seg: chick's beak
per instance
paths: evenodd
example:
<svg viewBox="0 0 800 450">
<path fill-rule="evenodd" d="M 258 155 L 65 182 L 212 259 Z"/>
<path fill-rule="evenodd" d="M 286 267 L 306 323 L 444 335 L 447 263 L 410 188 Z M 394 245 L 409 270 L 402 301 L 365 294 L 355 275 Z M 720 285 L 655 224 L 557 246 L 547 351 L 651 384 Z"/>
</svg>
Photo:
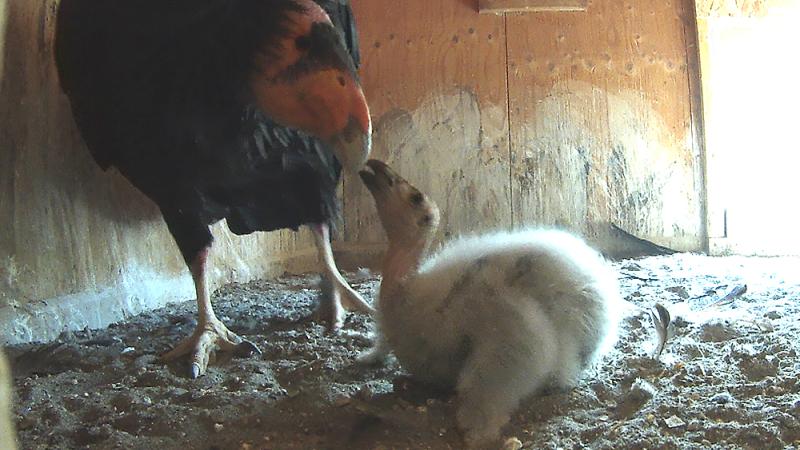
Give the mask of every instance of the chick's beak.
<svg viewBox="0 0 800 450">
<path fill-rule="evenodd" d="M 393 186 L 396 176 L 386 164 L 381 161 L 373 159 L 366 162 L 366 167 L 358 173 L 367 188 L 374 194 L 384 189 L 385 188 Z"/>
<path fill-rule="evenodd" d="M 375 174 L 370 170 L 363 169 L 358 172 L 360 178 L 367 188 L 371 191 L 374 189 L 375 183 Z"/>
</svg>

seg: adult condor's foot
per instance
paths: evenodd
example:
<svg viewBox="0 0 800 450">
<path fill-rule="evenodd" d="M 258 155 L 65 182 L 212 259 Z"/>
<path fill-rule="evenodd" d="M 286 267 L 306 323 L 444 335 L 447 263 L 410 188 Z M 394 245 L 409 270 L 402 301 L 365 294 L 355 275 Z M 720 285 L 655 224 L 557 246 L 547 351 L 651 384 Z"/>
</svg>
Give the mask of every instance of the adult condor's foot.
<svg viewBox="0 0 800 450">
<path fill-rule="evenodd" d="M 162 355 L 162 360 L 170 361 L 190 353 L 190 377 L 194 379 L 205 373 L 211 352 L 217 349 L 231 352 L 235 355 L 246 357 L 261 353 L 255 344 L 242 338 L 229 330 L 217 317 L 211 317 L 198 324 L 193 334 L 183 340 L 172 350 Z"/>
<path fill-rule="evenodd" d="M 316 315 L 321 320 L 327 322 L 330 330 L 335 331 L 343 325 L 344 315 L 344 309 L 366 313 L 372 315 L 375 311 L 373 307 L 363 299 L 361 295 L 352 288 L 342 276 L 336 267 L 330 242 L 330 234 L 329 227 L 324 224 L 311 225 L 315 238 L 319 259 L 323 266 L 322 293 Z"/>
<path fill-rule="evenodd" d="M 374 314 L 374 309 L 355 290 L 346 283 L 332 281 L 328 278 L 323 276 L 320 286 L 321 290 L 319 301 L 315 314 L 315 316 L 318 320 L 327 324 L 330 331 L 337 331 L 343 324 L 345 316 L 345 310 L 362 312 L 368 314 Z"/>
<path fill-rule="evenodd" d="M 194 282 L 197 296 L 198 318 L 198 324 L 193 334 L 183 340 L 172 350 L 161 356 L 161 360 L 172 360 L 190 353 L 190 377 L 194 379 L 205 373 L 211 352 L 217 349 L 232 352 L 237 355 L 248 356 L 255 354 L 260 354 L 260 350 L 251 342 L 245 340 L 229 330 L 215 315 L 207 287 L 206 265 L 208 253 L 208 248 L 204 248 L 196 254 L 189 264 L 189 268 Z"/>
</svg>

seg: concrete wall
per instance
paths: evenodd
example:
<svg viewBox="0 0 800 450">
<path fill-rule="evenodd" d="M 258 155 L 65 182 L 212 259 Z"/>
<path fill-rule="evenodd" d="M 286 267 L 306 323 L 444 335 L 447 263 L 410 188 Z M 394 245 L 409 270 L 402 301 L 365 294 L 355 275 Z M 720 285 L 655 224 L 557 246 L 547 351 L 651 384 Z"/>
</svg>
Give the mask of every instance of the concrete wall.
<svg viewBox="0 0 800 450">
<path fill-rule="evenodd" d="M 60 90 L 53 59 L 53 40 L 57 0 L 10 0 L 0 12 L 8 25 L 0 37 L 0 48 L 5 60 L 0 87 L 0 226 L 0 343 L 51 339 L 64 329 L 102 326 L 130 314 L 178 300 L 194 298 L 191 280 L 179 253 L 155 206 L 116 172 L 103 172 L 96 166 L 82 142 L 71 117 L 67 100 Z M 217 239 L 211 259 L 212 279 L 216 282 L 243 280 L 284 272 L 288 258 L 300 259 L 300 269 L 313 267 L 315 256 L 309 236 L 286 232 L 236 237 L 220 224 L 213 229 Z"/>
</svg>

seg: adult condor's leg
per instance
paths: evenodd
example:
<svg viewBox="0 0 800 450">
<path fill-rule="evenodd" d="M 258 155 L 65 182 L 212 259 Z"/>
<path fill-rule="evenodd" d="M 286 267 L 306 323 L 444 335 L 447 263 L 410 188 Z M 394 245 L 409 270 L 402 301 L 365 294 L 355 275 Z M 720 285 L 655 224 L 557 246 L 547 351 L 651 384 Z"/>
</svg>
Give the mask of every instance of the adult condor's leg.
<svg viewBox="0 0 800 450">
<path fill-rule="evenodd" d="M 198 313 L 197 325 L 193 334 L 183 340 L 172 350 L 162 355 L 162 359 L 171 360 L 190 353 L 190 374 L 193 379 L 205 373 L 211 352 L 218 348 L 223 351 L 231 351 L 244 356 L 261 353 L 255 345 L 232 332 L 217 318 L 213 310 L 207 285 L 207 258 L 213 238 L 207 225 L 195 217 L 188 216 L 180 211 L 167 211 L 162 209 L 163 216 L 188 266 L 195 285 Z"/>
<path fill-rule="evenodd" d="M 330 232 L 328 224 L 312 224 L 311 228 L 314 235 L 320 261 L 323 266 L 323 277 L 329 288 L 321 297 L 319 308 L 320 315 L 329 322 L 331 329 L 335 330 L 341 327 L 344 317 L 343 305 L 349 310 L 373 314 L 374 310 L 347 282 L 342 276 L 336 266 L 330 242 Z"/>
</svg>

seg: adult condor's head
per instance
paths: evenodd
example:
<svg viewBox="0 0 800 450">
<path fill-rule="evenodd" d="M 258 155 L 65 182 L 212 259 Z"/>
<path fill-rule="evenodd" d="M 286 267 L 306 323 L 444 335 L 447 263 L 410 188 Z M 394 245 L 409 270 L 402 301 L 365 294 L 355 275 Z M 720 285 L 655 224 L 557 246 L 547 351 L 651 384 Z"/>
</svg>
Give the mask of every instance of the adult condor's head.
<svg viewBox="0 0 800 450">
<path fill-rule="evenodd" d="M 312 0 L 273 0 L 273 3 L 291 4 L 284 12 L 285 16 L 279 33 L 270 33 L 270 38 L 262 44 L 256 59 L 256 69 L 250 79 L 250 87 L 260 108 L 278 123 L 306 132 L 330 144 L 342 166 L 352 172 L 356 172 L 364 166 L 371 149 L 371 122 L 368 106 L 360 84 L 353 59 L 345 44 L 341 31 L 334 26 L 325 10 Z"/>
</svg>

